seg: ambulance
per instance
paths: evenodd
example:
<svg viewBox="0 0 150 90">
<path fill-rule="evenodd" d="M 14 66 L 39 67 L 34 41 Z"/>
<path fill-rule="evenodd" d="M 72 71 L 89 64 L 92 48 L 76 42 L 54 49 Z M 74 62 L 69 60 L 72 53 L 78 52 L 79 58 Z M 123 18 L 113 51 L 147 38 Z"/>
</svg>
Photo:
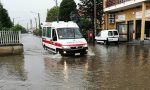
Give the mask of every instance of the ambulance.
<svg viewBox="0 0 150 90">
<path fill-rule="evenodd" d="M 67 22 L 61 21 L 57 22 L 44 22 L 42 26 L 42 44 L 44 48 L 45 49 L 50 51 L 54 53 L 60 53 L 62 56 L 67 55 L 83 55 L 87 54 L 88 50 L 88 46 L 87 42 L 80 32 L 80 30 L 77 24 L 71 21 Z"/>
</svg>

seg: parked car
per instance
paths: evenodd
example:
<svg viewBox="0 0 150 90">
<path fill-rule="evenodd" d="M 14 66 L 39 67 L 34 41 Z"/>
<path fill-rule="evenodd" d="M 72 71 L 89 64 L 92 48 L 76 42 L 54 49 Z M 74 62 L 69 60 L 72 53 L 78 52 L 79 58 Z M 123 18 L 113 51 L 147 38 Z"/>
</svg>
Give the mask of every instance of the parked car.
<svg viewBox="0 0 150 90">
<path fill-rule="evenodd" d="M 95 38 L 97 43 L 104 43 L 105 44 L 114 43 L 118 44 L 119 40 L 119 35 L 117 30 L 102 30 L 102 31 L 98 33 L 98 34 Z"/>
</svg>

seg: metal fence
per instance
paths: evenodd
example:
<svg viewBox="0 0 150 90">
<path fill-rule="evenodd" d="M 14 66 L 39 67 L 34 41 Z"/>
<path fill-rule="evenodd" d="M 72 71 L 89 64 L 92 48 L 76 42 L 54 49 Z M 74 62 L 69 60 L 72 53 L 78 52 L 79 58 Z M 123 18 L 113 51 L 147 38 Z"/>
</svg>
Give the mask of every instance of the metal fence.
<svg viewBox="0 0 150 90">
<path fill-rule="evenodd" d="M 20 31 L 9 31 L 4 30 L 0 31 L 0 45 L 9 45 L 16 44 L 20 44 L 20 35 L 21 35 Z"/>
</svg>

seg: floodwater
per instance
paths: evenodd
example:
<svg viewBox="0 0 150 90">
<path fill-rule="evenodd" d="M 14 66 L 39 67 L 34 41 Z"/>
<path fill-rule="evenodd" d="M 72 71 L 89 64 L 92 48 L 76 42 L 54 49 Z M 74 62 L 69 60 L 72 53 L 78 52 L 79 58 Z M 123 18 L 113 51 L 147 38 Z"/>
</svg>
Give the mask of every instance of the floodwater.
<svg viewBox="0 0 150 90">
<path fill-rule="evenodd" d="M 83 56 L 79 57 L 62 57 L 58 54 L 53 54 L 47 51 L 42 48 L 41 39 L 40 37 L 37 37 L 30 34 L 23 34 L 22 37 L 22 41 L 24 45 L 24 54 L 22 55 L 10 56 L 6 56 L 0 57 L 0 90 L 150 90 L 150 45 L 145 46 L 135 45 L 137 46 L 123 44 L 118 46 L 112 45 L 108 46 L 98 44 L 89 46 L 89 51 L 88 55 Z"/>
</svg>

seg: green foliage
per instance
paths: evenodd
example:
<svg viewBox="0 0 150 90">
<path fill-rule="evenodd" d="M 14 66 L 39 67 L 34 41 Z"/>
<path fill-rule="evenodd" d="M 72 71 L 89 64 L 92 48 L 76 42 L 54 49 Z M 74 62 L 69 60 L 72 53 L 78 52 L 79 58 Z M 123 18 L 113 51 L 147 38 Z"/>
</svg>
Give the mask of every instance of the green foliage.
<svg viewBox="0 0 150 90">
<path fill-rule="evenodd" d="M 42 36 L 42 30 L 41 29 L 37 29 L 33 31 L 33 34 L 38 36 Z"/>
<path fill-rule="evenodd" d="M 71 12 L 75 12 L 76 10 L 76 4 L 74 0 L 63 0 L 60 5 L 59 14 L 59 20 L 62 21 L 70 21 L 70 16 Z"/>
<path fill-rule="evenodd" d="M 57 16 L 59 8 L 60 7 L 55 7 L 51 8 L 50 11 L 49 9 L 47 13 L 46 22 L 58 21 L 57 20 Z"/>
<path fill-rule="evenodd" d="M 0 30 L 2 30 L 2 24 L 0 20 Z"/>
<path fill-rule="evenodd" d="M 94 17 L 94 1 L 92 0 L 80 0 L 81 3 L 79 4 L 79 8 L 82 12 L 83 11 L 84 16 L 90 18 L 92 20 Z"/>
<path fill-rule="evenodd" d="M 1 27 L 11 28 L 13 25 L 8 14 L 6 8 L 5 10 L 0 2 L 0 27 L 3 28 Z"/>
<path fill-rule="evenodd" d="M 83 17 L 82 16 L 80 20 L 80 24 L 82 28 L 83 29 L 84 29 L 88 30 L 91 26 L 91 21 L 87 18 Z"/>
<path fill-rule="evenodd" d="M 92 23 L 91 24 L 93 24 L 93 25 L 91 25 L 92 27 L 90 28 L 94 28 L 94 7 L 94 0 L 80 0 L 81 3 L 79 5 L 79 10 L 82 11 L 82 12 L 84 16 L 85 17 L 90 19 Z M 99 19 L 100 25 L 101 28 L 102 26 L 101 27 L 102 23 L 103 9 L 103 0 L 96 0 L 96 8 L 97 6 L 96 11 L 96 16 L 98 21 Z"/>
<path fill-rule="evenodd" d="M 16 25 L 15 26 L 11 28 L 11 30 L 16 31 L 21 31 L 21 33 L 27 33 L 26 29 L 22 26 L 18 24 Z"/>
</svg>

